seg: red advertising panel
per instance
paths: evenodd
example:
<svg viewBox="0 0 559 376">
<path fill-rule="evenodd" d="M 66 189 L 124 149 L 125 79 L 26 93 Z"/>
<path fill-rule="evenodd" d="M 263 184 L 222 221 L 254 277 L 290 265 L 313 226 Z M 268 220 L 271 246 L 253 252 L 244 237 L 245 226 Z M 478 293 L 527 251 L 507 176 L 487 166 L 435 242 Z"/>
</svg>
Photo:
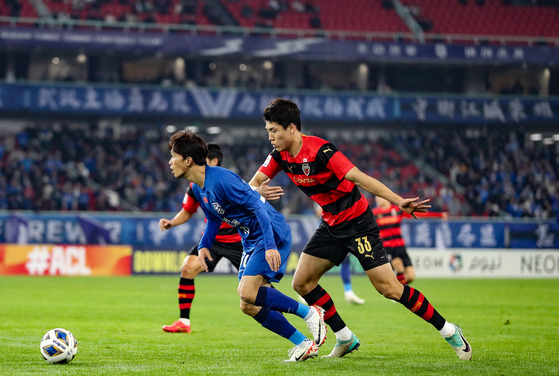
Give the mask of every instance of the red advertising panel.
<svg viewBox="0 0 559 376">
<path fill-rule="evenodd" d="M 132 247 L 125 245 L 112 246 L 94 245 L 60 245 L 44 244 L 28 245 L 4 244 L 0 247 L 0 274 L 38 275 L 95 276 L 122 275 L 131 275 Z"/>
</svg>

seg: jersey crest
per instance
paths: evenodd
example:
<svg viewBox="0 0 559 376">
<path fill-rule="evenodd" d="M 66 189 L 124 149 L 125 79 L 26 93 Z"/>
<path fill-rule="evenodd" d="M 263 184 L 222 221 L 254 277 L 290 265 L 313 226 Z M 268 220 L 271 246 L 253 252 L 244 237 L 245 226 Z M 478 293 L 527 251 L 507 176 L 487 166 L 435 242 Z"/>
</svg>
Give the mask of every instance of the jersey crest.
<svg viewBox="0 0 559 376">
<path fill-rule="evenodd" d="M 310 172 L 310 165 L 307 163 L 303 163 L 302 166 L 302 171 L 303 171 L 305 175 L 309 176 Z"/>
</svg>

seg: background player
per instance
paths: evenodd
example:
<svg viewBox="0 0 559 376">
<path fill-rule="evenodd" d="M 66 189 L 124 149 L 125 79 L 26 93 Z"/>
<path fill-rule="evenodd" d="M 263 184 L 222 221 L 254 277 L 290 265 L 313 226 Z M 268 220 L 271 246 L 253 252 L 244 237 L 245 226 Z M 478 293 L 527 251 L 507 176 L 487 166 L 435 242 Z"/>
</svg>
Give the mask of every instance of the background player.
<svg viewBox="0 0 559 376">
<path fill-rule="evenodd" d="M 353 304 L 358 304 L 360 305 L 365 303 L 365 300 L 356 295 L 352 288 L 351 275 L 351 267 L 350 256 L 348 255 L 344 260 L 340 266 L 340 276 L 342 280 L 344 288 L 344 298 L 346 302 Z"/>
<path fill-rule="evenodd" d="M 179 320 L 175 321 L 172 325 L 166 325 L 161 328 L 166 332 L 181 333 L 191 333 L 190 313 L 195 294 L 195 285 L 194 280 L 197 275 L 205 271 L 199 261 L 198 252 L 198 243 L 191 250 L 189 255 L 185 258 L 181 268 L 181 276 L 178 289 L 178 299 L 180 314 Z M 242 253 L 242 247 L 241 238 L 236 229 L 224 222 L 223 221 L 210 251 L 212 260 L 207 262 L 208 272 L 212 272 L 219 261 L 225 256 L 238 271 Z M 182 205 L 182 210 L 178 212 L 173 219 L 160 218 L 159 225 L 162 232 L 176 226 L 181 225 L 191 219 L 199 206 L 198 202 L 192 191 L 192 184 L 191 182 L 184 197 Z M 205 162 L 210 166 L 220 166 L 223 158 L 223 154 L 219 145 L 214 143 L 208 143 L 208 154 Z"/>
<path fill-rule="evenodd" d="M 278 212 L 236 174 L 224 168 L 206 165 L 207 146 L 201 138 L 191 132 L 178 132 L 171 136 L 169 146 L 171 157 L 169 164 L 175 178 L 185 178 L 192 182 L 192 191 L 204 213 L 207 220 L 198 248 L 200 262 L 205 271 L 209 270 L 207 260 L 213 261 L 210 251 L 223 220 L 236 228 L 242 238 L 243 252 L 240 264 L 238 293 L 241 299 L 241 308 L 244 313 L 252 317 L 264 327 L 294 343 L 288 361 L 302 361 L 318 354 L 318 347 L 325 341 L 326 327 L 324 322 L 322 309 L 315 307 L 308 307 L 274 289 L 264 286 L 267 282 L 277 282 L 284 276 L 288 257 L 291 251 L 291 230 L 284 217 Z M 281 312 L 295 314 L 305 320 L 314 340 L 308 339 L 285 319 Z"/>
<path fill-rule="evenodd" d="M 404 284 L 410 284 L 415 278 L 415 271 L 410 258 L 407 252 L 404 240 L 401 231 L 401 223 L 403 218 L 412 218 L 412 216 L 402 211 L 398 206 L 379 196 L 375 196 L 376 207 L 372 210 L 379 228 L 380 238 L 389 257 L 392 267 L 396 273 L 397 280 Z M 428 212 L 426 213 L 414 213 L 419 217 L 441 217 L 444 219 L 448 218 L 448 213 L 443 213 Z"/>
<path fill-rule="evenodd" d="M 282 169 L 301 190 L 323 208 L 321 224 L 303 250 L 293 280 L 293 289 L 311 305 L 316 304 L 325 308 L 325 320 L 336 334 L 337 342 L 329 357 L 341 357 L 359 347 L 360 341 L 347 327 L 338 313 L 330 296 L 318 283 L 323 274 L 335 265 L 339 265 L 350 251 L 356 256 L 376 290 L 388 298 L 397 301 L 414 313 L 433 325 L 453 348 L 460 359 L 470 360 L 472 352 L 459 327 L 446 321 L 434 308 L 422 293 L 411 287 L 400 284 L 393 273 L 378 233 L 378 228 L 369 204 L 359 189 L 363 189 L 374 195 L 383 197 L 394 203 L 407 213 L 426 212 L 429 207 L 427 199 L 419 202 L 419 198 L 405 199 L 396 194 L 379 181 L 363 173 L 329 142 L 319 138 L 302 134 L 299 108 L 294 102 L 278 98 L 271 102 L 263 112 L 269 139 L 274 149 L 250 181 L 252 187 L 259 187 L 265 180 L 274 178 Z"/>
</svg>

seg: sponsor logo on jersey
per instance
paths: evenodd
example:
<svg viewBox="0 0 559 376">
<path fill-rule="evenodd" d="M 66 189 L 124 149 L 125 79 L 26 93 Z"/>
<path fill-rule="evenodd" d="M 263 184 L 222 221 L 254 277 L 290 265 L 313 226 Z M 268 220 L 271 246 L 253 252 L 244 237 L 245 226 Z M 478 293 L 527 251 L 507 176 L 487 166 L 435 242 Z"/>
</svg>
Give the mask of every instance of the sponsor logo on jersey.
<svg viewBox="0 0 559 376">
<path fill-rule="evenodd" d="M 264 162 L 262 166 L 267 167 L 272 157 L 273 156 L 269 155 L 268 156 Z"/>
<path fill-rule="evenodd" d="M 299 184 L 315 184 L 316 182 L 313 178 L 309 177 L 304 177 L 306 178 L 300 177 L 294 177 L 293 180 L 294 183 Z"/>
<path fill-rule="evenodd" d="M 212 205 L 214 209 L 218 214 L 222 215 L 226 212 L 225 211 L 217 202 L 212 202 Z"/>
</svg>

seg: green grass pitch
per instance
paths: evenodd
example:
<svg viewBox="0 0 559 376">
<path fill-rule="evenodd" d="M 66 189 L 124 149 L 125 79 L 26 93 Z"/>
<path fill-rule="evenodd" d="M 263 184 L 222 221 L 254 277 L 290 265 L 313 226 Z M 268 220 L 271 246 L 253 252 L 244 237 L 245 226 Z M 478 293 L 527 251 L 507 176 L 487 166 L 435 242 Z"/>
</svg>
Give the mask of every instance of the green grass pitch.
<svg viewBox="0 0 559 376">
<path fill-rule="evenodd" d="M 343 319 L 361 340 L 361 350 L 340 359 L 313 359 L 300 363 L 282 363 L 292 343 L 267 331 L 240 311 L 236 291 L 237 279 L 233 276 L 204 275 L 197 278 L 196 295 L 191 315 L 193 332 L 189 334 L 165 334 L 160 327 L 178 319 L 177 294 L 178 277 L 0 277 L 0 375 L 282 375 L 559 375 L 559 280 L 491 279 L 426 279 L 417 281 L 412 285 L 422 291 L 444 317 L 461 325 L 474 350 L 473 361 L 460 361 L 433 327 L 397 304 L 382 298 L 363 275 L 353 276 L 354 290 L 367 301 L 360 307 L 343 302 L 343 287 L 338 275 L 327 275 L 320 282 L 331 294 Z M 73 332 L 79 343 L 78 355 L 69 365 L 50 365 L 43 361 L 39 351 L 39 342 L 45 331 L 57 327 L 63 327 Z M 336 337 L 330 331 L 320 355 L 329 354 Z M 294 298 L 289 275 L 277 287 Z M 294 315 L 286 315 L 290 321 L 307 335 L 305 323 Z"/>
</svg>

